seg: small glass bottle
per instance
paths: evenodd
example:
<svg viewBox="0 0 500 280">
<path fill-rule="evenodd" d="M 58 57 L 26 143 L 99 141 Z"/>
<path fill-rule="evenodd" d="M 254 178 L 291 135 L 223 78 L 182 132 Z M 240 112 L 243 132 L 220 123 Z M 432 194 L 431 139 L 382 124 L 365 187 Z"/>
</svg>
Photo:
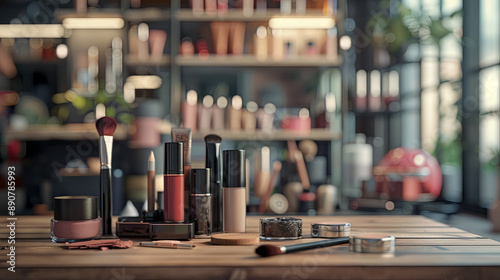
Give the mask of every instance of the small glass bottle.
<svg viewBox="0 0 500 280">
<path fill-rule="evenodd" d="M 97 196 L 61 196 L 54 198 L 54 217 L 51 221 L 51 238 L 53 242 L 71 242 L 88 240 L 100 238 L 102 236 L 101 227 L 101 219 L 97 213 Z"/>
<path fill-rule="evenodd" d="M 242 233 L 246 232 L 246 179 L 245 156 L 245 150 L 227 150 L 223 152 L 223 232 L 228 233 Z"/>
</svg>

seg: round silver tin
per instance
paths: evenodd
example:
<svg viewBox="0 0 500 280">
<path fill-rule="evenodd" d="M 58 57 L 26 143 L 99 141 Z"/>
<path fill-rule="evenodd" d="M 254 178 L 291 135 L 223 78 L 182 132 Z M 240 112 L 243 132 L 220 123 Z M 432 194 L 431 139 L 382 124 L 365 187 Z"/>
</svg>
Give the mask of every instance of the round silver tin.
<svg viewBox="0 0 500 280">
<path fill-rule="evenodd" d="M 351 223 L 341 222 L 318 222 L 311 224 L 311 236 L 318 238 L 330 238 L 345 237 L 350 235 L 351 227 Z"/>
<path fill-rule="evenodd" d="M 384 234 L 365 234 L 363 235 L 356 235 L 350 237 L 350 246 L 351 250 L 355 252 L 366 253 L 391 253 L 395 251 L 395 236 Z"/>
</svg>

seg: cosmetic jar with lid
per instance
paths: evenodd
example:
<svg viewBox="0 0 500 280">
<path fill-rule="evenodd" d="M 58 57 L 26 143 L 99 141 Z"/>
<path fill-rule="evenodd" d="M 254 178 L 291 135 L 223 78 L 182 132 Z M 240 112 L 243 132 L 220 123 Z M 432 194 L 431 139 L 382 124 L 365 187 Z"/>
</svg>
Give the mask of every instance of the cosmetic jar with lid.
<svg viewBox="0 0 500 280">
<path fill-rule="evenodd" d="M 384 234 L 364 234 L 362 235 L 356 235 L 350 237 L 350 246 L 351 250 L 355 252 L 366 253 L 393 253 L 395 250 L 395 236 Z"/>
<path fill-rule="evenodd" d="M 279 217 L 275 218 L 260 218 L 260 239 L 265 240 L 294 240 L 302 238 L 302 219 L 291 217 Z"/>
<path fill-rule="evenodd" d="M 51 221 L 51 238 L 53 242 L 70 242 L 87 240 L 100 238 L 102 234 L 101 229 L 101 219 L 98 215 L 97 208 L 97 196 L 61 196 L 54 198 L 54 217 Z"/>
<path fill-rule="evenodd" d="M 350 235 L 351 227 L 350 223 L 344 222 L 324 221 L 326 222 L 319 222 L 311 223 L 311 236 L 318 238 L 332 238 L 345 237 Z"/>
</svg>

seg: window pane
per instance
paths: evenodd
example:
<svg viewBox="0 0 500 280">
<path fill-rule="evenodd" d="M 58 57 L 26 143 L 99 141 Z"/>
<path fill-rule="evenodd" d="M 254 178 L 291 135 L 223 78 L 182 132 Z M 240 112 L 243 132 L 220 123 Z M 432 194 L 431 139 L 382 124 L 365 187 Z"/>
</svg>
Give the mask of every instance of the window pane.
<svg viewBox="0 0 500 280">
<path fill-rule="evenodd" d="M 497 196 L 498 176 L 498 157 L 500 149 L 500 121 L 498 111 L 500 104 L 499 100 L 500 92 L 500 86 L 499 82 L 500 72 L 500 67 L 496 66 L 480 71 L 480 107 L 482 114 L 480 121 L 480 142 L 479 153 L 481 166 L 480 169 L 480 206 L 488 208 Z"/>
<path fill-rule="evenodd" d="M 439 130 L 439 94 L 437 90 L 425 90 L 422 92 L 421 99 L 422 104 L 421 111 L 422 137 L 422 145 L 423 149 L 430 153 L 434 152 L 438 140 Z"/>
<path fill-rule="evenodd" d="M 500 10 L 500 1 L 496 0 L 482 0 L 480 3 L 480 61 L 482 66 L 491 65 L 500 62 L 500 16 L 499 18 Z"/>
</svg>

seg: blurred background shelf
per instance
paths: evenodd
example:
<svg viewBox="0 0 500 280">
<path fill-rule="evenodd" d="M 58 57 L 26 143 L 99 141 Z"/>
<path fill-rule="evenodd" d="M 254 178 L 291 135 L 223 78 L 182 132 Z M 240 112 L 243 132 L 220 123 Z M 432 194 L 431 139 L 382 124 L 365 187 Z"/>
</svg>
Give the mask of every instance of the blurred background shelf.
<svg viewBox="0 0 500 280">
<path fill-rule="evenodd" d="M 275 141 L 298 140 L 332 141 L 341 139 L 342 136 L 340 132 L 335 132 L 324 129 L 311 129 L 311 132 L 300 132 L 284 130 L 262 131 L 233 131 L 229 130 L 213 131 L 198 131 L 194 133 L 193 138 L 196 139 L 203 139 L 207 135 L 212 134 L 216 134 L 227 140 L 233 140 L 240 141 L 244 140 L 253 141 Z"/>
<path fill-rule="evenodd" d="M 133 22 L 154 21 L 158 21 L 169 20 L 171 17 L 171 11 L 167 9 L 152 8 L 130 9 L 123 12 L 123 16 L 125 20 Z"/>
<path fill-rule="evenodd" d="M 277 60 L 270 58 L 263 60 L 259 60 L 253 55 L 231 55 L 221 56 L 211 55 L 205 58 L 201 58 L 198 56 L 177 56 L 174 62 L 180 66 L 188 67 L 197 66 L 203 66 L 207 67 L 211 66 L 232 67 L 319 67 L 323 66 L 328 67 L 339 67 L 342 63 L 342 57 L 332 58 L 328 58 L 325 56 L 299 56 Z"/>
<path fill-rule="evenodd" d="M 267 11 L 262 13 L 255 11 L 250 15 L 245 15 L 242 9 L 229 9 L 228 11 L 221 13 L 214 12 L 212 13 L 204 13 L 199 15 L 195 15 L 191 9 L 182 9 L 175 13 L 176 19 L 180 21 L 242 21 L 251 22 L 266 21 L 274 17 L 285 17 L 281 14 L 279 9 L 267 9 Z M 331 16 L 325 16 L 322 10 L 308 10 L 306 14 L 291 14 L 286 16 L 301 17 L 320 17 L 331 18 Z"/>
<path fill-rule="evenodd" d="M 78 124 L 56 125 L 30 125 L 27 129 L 19 130 L 13 130 L 9 128 L 6 131 L 6 136 L 7 140 L 41 141 L 50 140 L 65 140 L 69 141 L 88 140 L 97 140 L 99 136 L 96 130 L 95 124 Z M 119 124 L 114 134 L 114 140 L 127 140 L 128 127 Z"/>
<path fill-rule="evenodd" d="M 161 58 L 149 56 L 147 59 L 140 59 L 136 56 L 128 55 L 125 58 L 125 64 L 129 66 L 166 66 L 170 65 L 171 61 L 171 59 L 169 55 L 163 55 Z"/>
</svg>

